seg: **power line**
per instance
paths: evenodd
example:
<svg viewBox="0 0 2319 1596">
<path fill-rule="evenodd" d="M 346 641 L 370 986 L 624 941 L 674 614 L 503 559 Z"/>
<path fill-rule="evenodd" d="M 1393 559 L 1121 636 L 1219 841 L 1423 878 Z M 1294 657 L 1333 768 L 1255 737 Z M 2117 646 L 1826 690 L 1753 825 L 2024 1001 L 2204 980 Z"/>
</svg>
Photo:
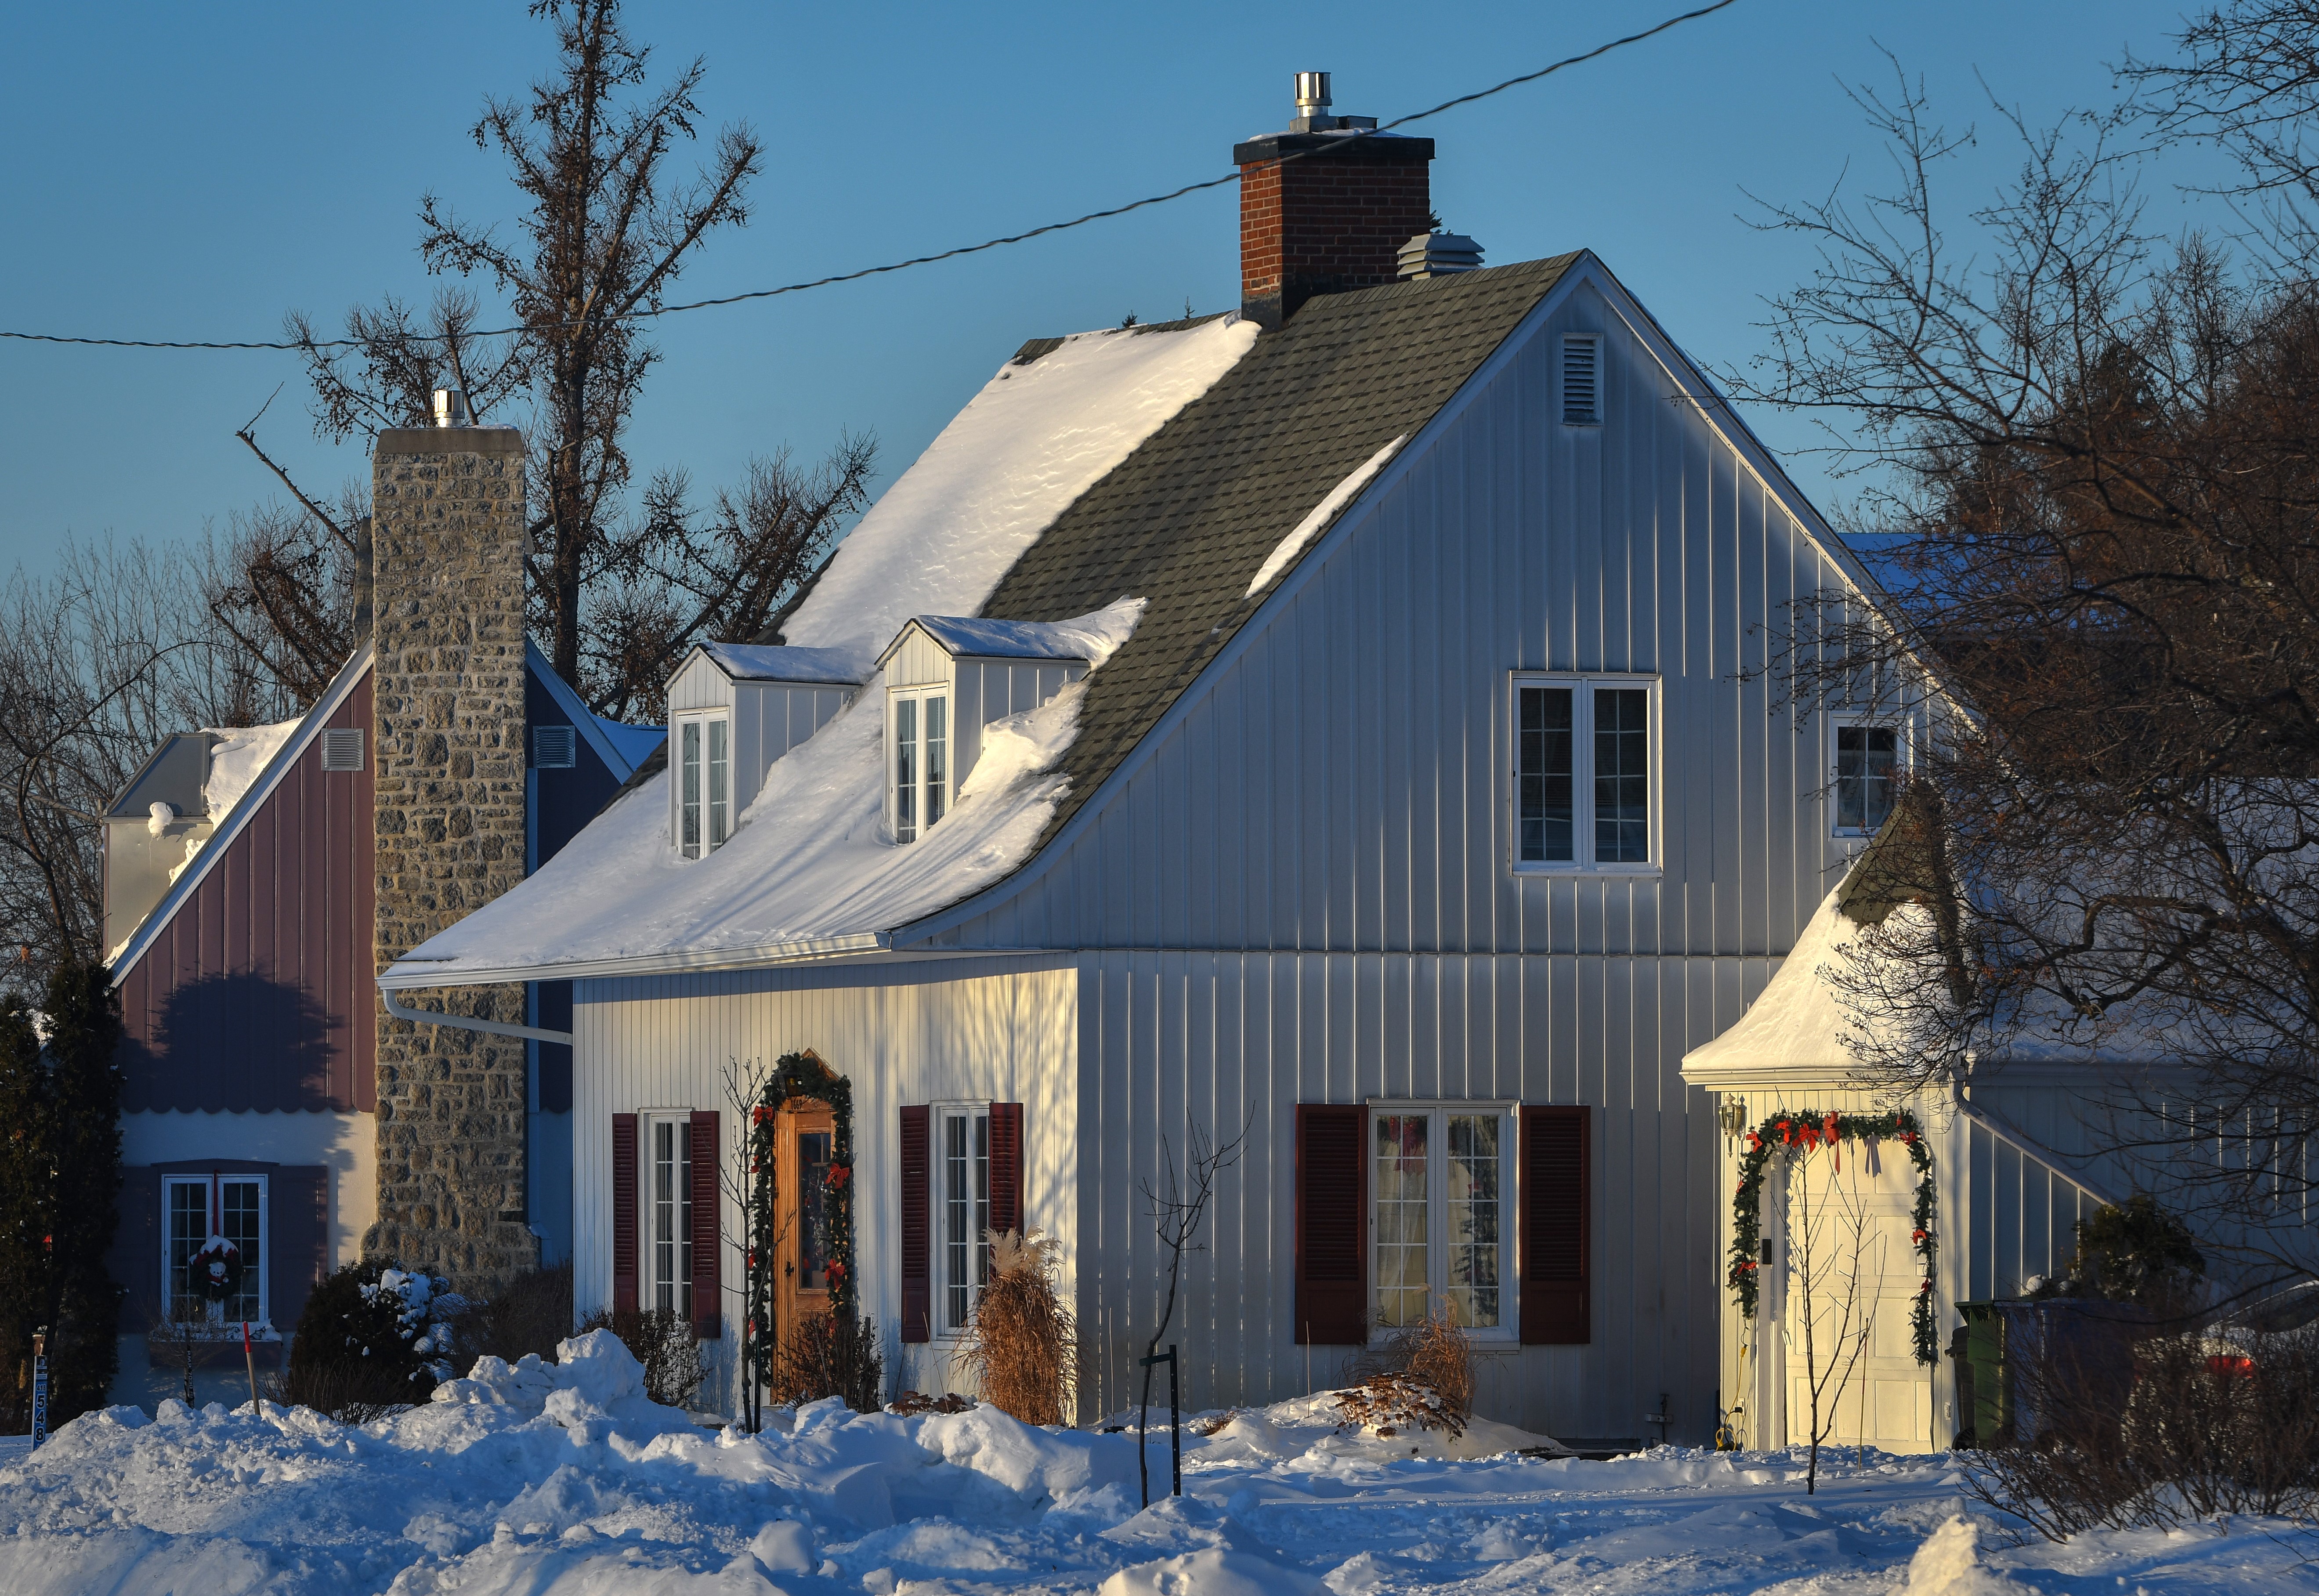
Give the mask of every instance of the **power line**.
<svg viewBox="0 0 2319 1596">
<path fill-rule="evenodd" d="M 1017 233 L 898 261 L 784 285 L 629 311 L 623 320 L 640 320 L 771 298 L 856 281 L 1006 247 L 1160 204 L 1241 180 L 1238 169 L 1229 174 Z M 1651 27 L 1371 129 L 1354 131 L 1348 138 L 1374 137 L 1548 77 L 1728 8 L 1738 0 L 1717 1 L 1666 19 Z M 60 345 L 148 349 L 285 351 L 360 347 L 363 340 L 349 338 L 320 339 L 309 344 L 284 340 L 165 340 L 81 337 L 0 329 L 0 338 Z M 538 329 L 514 327 L 465 333 L 467 338 L 510 336 Z M 1318 150 L 1284 155 L 1277 164 L 1286 165 Z M 411 336 L 424 341 L 440 340 L 444 334 Z"/>
</svg>

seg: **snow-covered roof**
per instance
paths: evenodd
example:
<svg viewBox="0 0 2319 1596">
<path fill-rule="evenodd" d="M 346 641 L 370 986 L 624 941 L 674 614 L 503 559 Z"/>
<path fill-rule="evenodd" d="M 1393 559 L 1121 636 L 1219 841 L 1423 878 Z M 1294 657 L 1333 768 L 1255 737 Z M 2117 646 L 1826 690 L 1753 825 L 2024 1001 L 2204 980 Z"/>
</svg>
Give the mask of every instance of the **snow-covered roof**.
<svg viewBox="0 0 2319 1596">
<path fill-rule="evenodd" d="M 808 595 L 781 628 L 783 644 L 841 651 L 858 663 L 856 680 L 865 679 L 907 620 L 920 615 L 975 616 L 1008 570 L 1060 513 L 1248 353 L 1258 337 L 1256 325 L 1228 315 L 1175 330 L 1140 328 L 1077 334 L 1034 359 L 1008 361 L 847 535 Z"/>
<path fill-rule="evenodd" d="M 110 956 L 114 985 L 118 985 L 220 861 L 275 788 L 370 671 L 373 645 L 366 639 L 331 681 L 303 717 L 278 727 L 254 728 L 268 735 L 250 737 L 250 754 L 241 762 L 257 768 L 230 770 L 221 786 L 214 752 L 205 798 L 214 829 L 133 933 Z"/>
<path fill-rule="evenodd" d="M 907 848 L 886 838 L 881 655 L 908 621 L 970 617 L 1054 518 L 1250 352 L 1257 329 L 1232 315 L 1180 326 L 1081 333 L 1008 361 L 854 527 L 781 629 L 778 655 L 808 658 L 866 690 L 809 739 L 775 762 L 729 841 L 705 858 L 687 861 L 669 843 L 665 775 L 638 783 L 528 880 L 416 949 L 381 985 L 414 987 L 493 979 L 505 969 L 601 970 L 697 967 L 876 949 L 888 932 L 991 885 L 1027 858 L 1069 784 L 1051 769 L 1076 736 L 1084 682 L 1041 708 L 983 727 L 981 754 L 946 818 Z M 951 622 L 1006 654 L 1102 663 L 1128 638 L 1144 607 L 1127 598 L 1069 622 Z"/>
<path fill-rule="evenodd" d="M 852 686 L 859 686 L 863 674 L 854 655 L 844 650 L 767 645 L 704 643 L 696 645 L 697 651 L 708 658 L 727 677 L 738 681 L 763 681 Z"/>
<path fill-rule="evenodd" d="M 389 989 L 489 983 L 536 971 L 571 976 L 752 964 L 875 951 L 889 944 L 886 933 L 990 885 L 1025 858 L 1068 784 L 1052 768 L 1075 735 L 1086 683 L 1074 683 L 1042 706 L 984 726 L 981 754 L 944 817 L 908 847 L 891 843 L 885 816 L 884 694 L 876 677 L 866 690 L 813 736 L 774 762 L 727 842 L 704 857 L 687 861 L 671 845 L 664 773 L 627 791 L 528 880 L 423 943 L 380 979 Z M 1051 645 L 1097 669 L 1130 636 L 1144 605 L 1126 600 L 1094 615 L 1048 626 Z"/>
<path fill-rule="evenodd" d="M 1839 1085 L 1853 1078 L 1859 1066 L 1844 1041 L 1850 1023 L 1843 996 L 1827 978 L 1831 969 L 1840 968 L 1862 928 L 1844 912 L 1842 885 L 1827 897 L 1770 982 L 1737 1022 L 1711 1041 L 1686 1054 L 1680 1069 L 1686 1083 L 1713 1089 L 1740 1089 L 1750 1084 Z"/>
<path fill-rule="evenodd" d="M 917 616 L 911 622 L 954 656 L 1000 659 L 1065 660 L 1080 658 L 1068 643 L 1059 641 L 1053 628 L 1036 623 L 945 616 Z M 907 626 L 880 657 L 881 668 L 910 630 Z"/>
<path fill-rule="evenodd" d="M 187 860 L 163 897 L 109 959 L 115 984 L 120 983 L 206 877 L 370 670 L 374 647 L 366 638 L 302 717 L 266 726 L 205 730 L 204 735 L 220 739 L 212 748 L 203 797 L 213 831 L 190 846 Z M 664 727 L 634 727 L 595 716 L 528 639 L 525 658 L 532 672 L 604 762 L 617 781 L 625 782 L 665 739 Z"/>
</svg>

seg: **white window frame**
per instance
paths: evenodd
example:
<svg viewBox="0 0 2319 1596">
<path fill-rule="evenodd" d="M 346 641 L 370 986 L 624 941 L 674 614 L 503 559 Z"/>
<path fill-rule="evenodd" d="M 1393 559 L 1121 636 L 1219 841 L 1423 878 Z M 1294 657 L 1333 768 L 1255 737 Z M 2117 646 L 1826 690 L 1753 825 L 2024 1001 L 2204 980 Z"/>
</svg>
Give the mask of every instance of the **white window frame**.
<svg viewBox="0 0 2319 1596">
<path fill-rule="evenodd" d="M 920 839 L 950 811 L 954 803 L 958 745 L 956 697 L 949 681 L 889 690 L 886 725 L 888 812 L 889 832 L 897 844 L 905 845 Z M 912 801 L 907 825 L 901 803 L 903 748 L 900 707 L 911 705 Z M 941 701 L 944 726 L 940 774 L 929 770 L 926 705 Z M 926 816 L 936 807 L 942 812 L 930 821 Z"/>
<path fill-rule="evenodd" d="M 1508 703 L 1508 780 L 1505 794 L 1509 867 L 1517 874 L 1654 875 L 1663 872 L 1665 779 L 1662 678 L 1656 674 L 1610 672 L 1573 673 L 1523 672 L 1511 675 Z M 1647 790 L 1646 860 L 1598 861 L 1594 857 L 1593 695 L 1596 689 L 1643 690 L 1647 694 Z M 1521 701 L 1525 688 L 1562 689 L 1573 691 L 1573 858 L 1569 860 L 1526 860 L 1521 855 Z"/>
<path fill-rule="evenodd" d="M 1863 839 L 1873 835 L 1876 826 L 1847 826 L 1841 822 L 1839 796 L 1840 771 L 1838 742 L 1841 730 L 1854 727 L 1870 727 L 1890 730 L 1895 735 L 1895 761 L 1891 778 L 1896 786 L 1906 780 L 1912 768 L 1914 744 L 1909 720 L 1906 716 L 1860 711 L 1834 713 L 1828 716 L 1825 747 L 1826 794 L 1829 834 L 1836 838 Z"/>
<path fill-rule="evenodd" d="M 1375 1342 L 1384 1342 L 1405 1327 L 1385 1325 L 1379 1302 L 1382 1281 L 1376 1138 L 1378 1122 L 1385 1116 L 1429 1115 L 1427 1158 L 1427 1204 L 1428 1312 L 1437 1312 L 1448 1299 L 1448 1231 L 1447 1120 L 1453 1116 L 1493 1116 L 1499 1125 L 1498 1258 L 1499 1324 L 1486 1327 L 1465 1327 L 1468 1338 L 1476 1344 L 1518 1344 L 1520 1302 L 1517 1240 L 1519 1154 L 1519 1104 L 1509 1099 L 1396 1099 L 1370 1097 L 1363 1155 L 1368 1240 L 1367 1309 Z"/>
<path fill-rule="evenodd" d="M 264 1173 L 189 1173 L 163 1175 L 160 1193 L 161 1276 L 160 1299 L 164 1313 L 174 1312 L 170 1226 L 172 1187 L 196 1186 L 203 1193 L 205 1213 L 208 1207 L 207 1196 L 213 1179 L 221 1186 L 237 1183 L 256 1184 L 258 1193 L 258 1231 L 255 1258 L 244 1252 L 245 1282 L 256 1271 L 257 1313 L 251 1326 L 271 1326 L 270 1273 L 266 1259 L 270 1248 L 270 1180 Z M 209 1232 L 218 1234 L 220 1215 L 209 1213 Z M 230 1321 L 238 1330 L 239 1320 Z"/>
<path fill-rule="evenodd" d="M 933 1334 L 943 1339 L 959 1338 L 969 1330 L 988 1272 L 988 1245 L 979 1232 L 988 1229 L 989 1194 L 989 1123 L 991 1105 L 989 1100 L 951 1100 L 929 1105 L 930 1285 L 933 1301 Z M 956 1235 L 946 1192 L 951 1125 L 964 1123 L 969 1163 L 969 1191 L 966 1200 L 970 1210 L 979 1210 L 983 1223 L 978 1228 L 970 1213 L 966 1236 Z M 959 1316 L 952 1311 L 951 1247 L 962 1240 L 967 1249 L 968 1274 L 964 1315 Z M 979 1156 L 982 1177 L 979 1197 L 972 1189 L 972 1164 Z M 982 1127 L 981 1150 L 975 1152 L 973 1131 L 978 1119 Z"/>
<path fill-rule="evenodd" d="M 678 1150 L 676 1189 L 672 1205 L 676 1231 L 672 1246 L 671 1305 L 690 1320 L 695 1306 L 689 1302 L 692 1283 L 692 1160 L 700 1150 L 690 1147 L 691 1109 L 660 1109 L 638 1114 L 638 1166 L 637 1222 L 639 1305 L 647 1310 L 661 1307 L 660 1291 L 664 1280 L 659 1268 L 661 1202 L 658 1191 L 658 1132 L 663 1126 L 671 1129 L 672 1148 Z"/>
<path fill-rule="evenodd" d="M 681 856 L 690 859 L 704 857 L 729 841 L 733 828 L 734 766 L 732 728 L 730 712 L 720 710 L 682 712 L 672 717 L 670 749 L 674 804 L 673 841 Z M 686 729 L 698 727 L 699 781 L 697 797 L 689 798 L 685 783 L 687 757 Z M 725 748 L 722 806 L 716 796 L 716 763 L 714 752 L 720 729 Z M 699 843 L 687 844 L 684 826 L 690 812 L 697 810 Z"/>
</svg>

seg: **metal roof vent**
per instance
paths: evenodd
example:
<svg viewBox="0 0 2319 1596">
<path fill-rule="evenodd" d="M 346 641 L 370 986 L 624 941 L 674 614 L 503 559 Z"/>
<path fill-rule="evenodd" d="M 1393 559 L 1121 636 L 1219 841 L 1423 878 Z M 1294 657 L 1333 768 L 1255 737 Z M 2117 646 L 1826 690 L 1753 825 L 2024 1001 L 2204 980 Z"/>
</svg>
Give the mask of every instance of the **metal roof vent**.
<svg viewBox="0 0 2319 1596">
<path fill-rule="evenodd" d="M 1482 266 L 1482 248 L 1471 238 L 1452 233 L 1436 232 L 1416 235 L 1400 248 L 1397 256 L 1397 275 L 1403 280 L 1421 280 L 1475 270 Z"/>
<path fill-rule="evenodd" d="M 465 391 L 457 388 L 436 389 L 433 393 L 434 423 L 438 428 L 467 427 L 474 424 Z"/>
<path fill-rule="evenodd" d="M 1376 123 L 1376 118 L 1331 115 L 1331 74 L 1327 72 L 1298 72 L 1295 76 L 1295 116 L 1289 126 L 1291 133 L 1375 130 Z"/>
</svg>

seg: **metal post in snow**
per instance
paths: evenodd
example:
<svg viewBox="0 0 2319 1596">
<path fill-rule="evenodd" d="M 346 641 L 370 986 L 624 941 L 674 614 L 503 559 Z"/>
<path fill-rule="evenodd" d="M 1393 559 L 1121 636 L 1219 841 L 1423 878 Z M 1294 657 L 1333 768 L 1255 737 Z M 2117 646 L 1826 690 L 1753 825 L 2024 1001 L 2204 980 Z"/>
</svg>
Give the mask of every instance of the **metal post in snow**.
<svg viewBox="0 0 2319 1596">
<path fill-rule="evenodd" d="M 1178 1384 L 1178 1362 L 1176 1348 L 1172 1343 L 1169 1349 L 1171 1443 L 1172 1494 L 1178 1497 L 1182 1495 L 1181 1485 L 1180 1418 Z"/>
<path fill-rule="evenodd" d="M 245 1350 L 246 1368 L 248 1373 L 254 1416 L 259 1417 L 263 1415 L 255 1378 L 254 1365 L 254 1356 L 248 1322 L 245 1318 L 241 1322 Z"/>
<path fill-rule="evenodd" d="M 34 1362 L 32 1430 L 31 1447 L 37 1448 L 47 1438 L 49 1381 L 45 1348 L 47 1334 L 44 1327 L 33 1336 Z"/>
</svg>

